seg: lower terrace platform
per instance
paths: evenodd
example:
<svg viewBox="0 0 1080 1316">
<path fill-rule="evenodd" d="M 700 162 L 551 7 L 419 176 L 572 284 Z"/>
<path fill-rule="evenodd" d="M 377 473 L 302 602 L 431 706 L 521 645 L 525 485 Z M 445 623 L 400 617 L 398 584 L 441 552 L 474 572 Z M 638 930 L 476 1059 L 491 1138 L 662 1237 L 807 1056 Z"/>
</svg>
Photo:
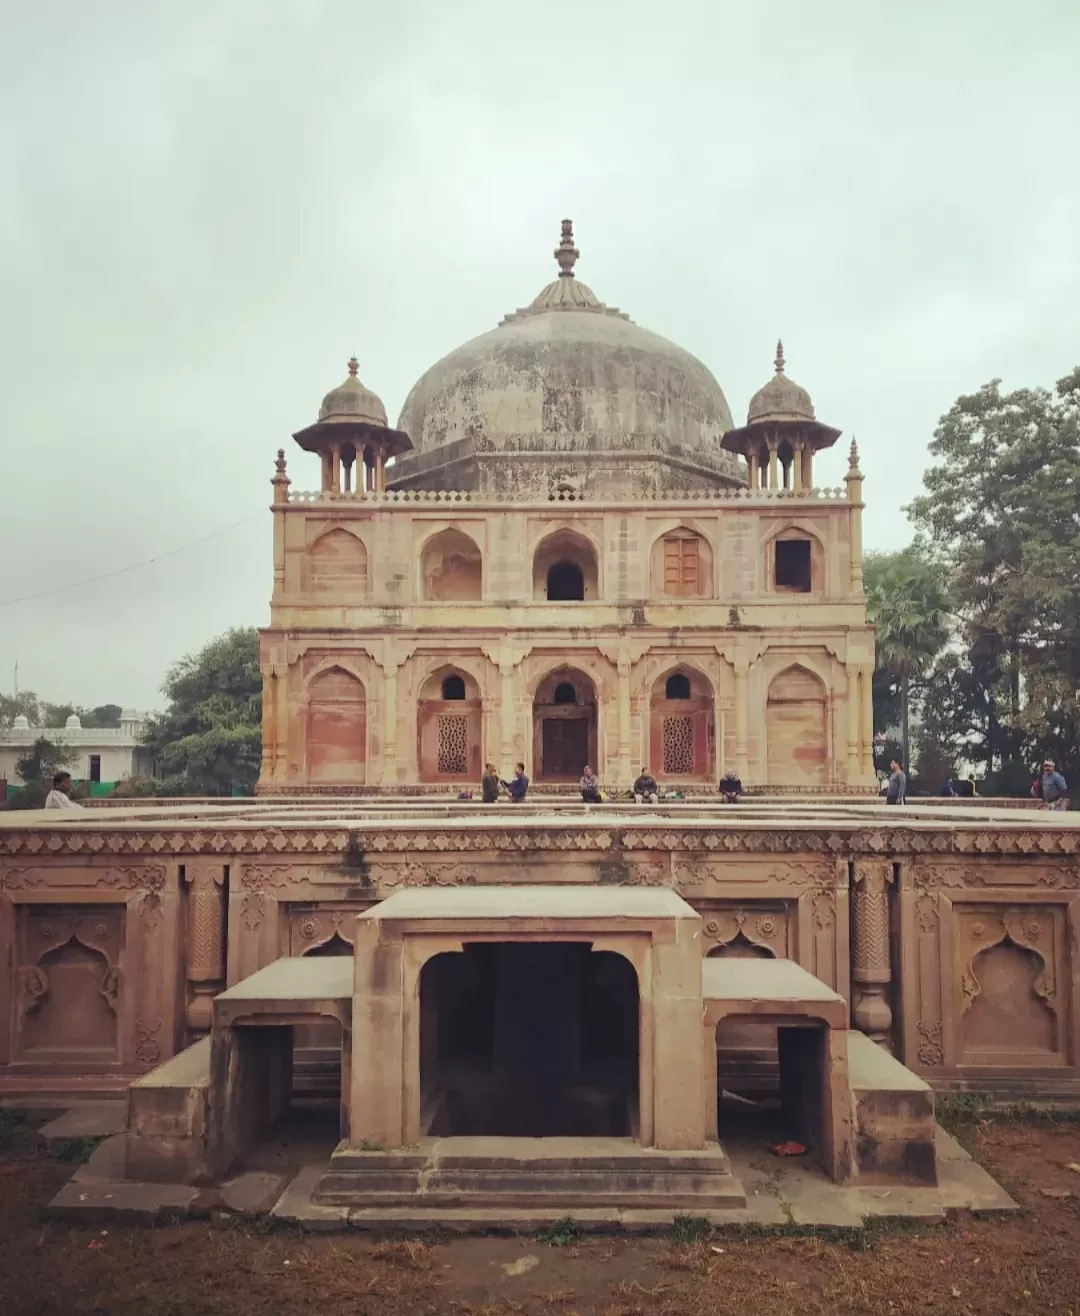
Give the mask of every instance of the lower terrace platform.
<svg viewBox="0 0 1080 1316">
<path fill-rule="evenodd" d="M 844 999 L 848 1026 L 885 1048 L 935 1090 L 975 1090 L 1015 1097 L 1069 1099 L 1080 1095 L 1080 837 L 1080 815 L 999 806 L 993 801 L 919 801 L 899 810 L 875 800 L 790 797 L 725 806 L 717 798 L 641 807 L 536 797 L 521 805 L 460 802 L 443 798 L 276 797 L 221 801 L 132 801 L 75 812 L 0 812 L 0 945 L 9 951 L 0 979 L 0 1102 L 60 1104 L 127 1093 L 129 1085 L 210 1031 L 214 999 L 280 958 L 352 956 L 356 916 L 397 892 L 521 886 L 668 889 L 700 915 L 700 958 L 792 960 Z M 779 1052 L 742 1019 L 731 1024 L 717 1055 L 722 1087 L 748 1097 L 779 1091 Z M 325 1015 L 297 1027 L 292 1086 L 314 1104 L 332 1102 L 339 1080 L 340 1022 Z"/>
</svg>

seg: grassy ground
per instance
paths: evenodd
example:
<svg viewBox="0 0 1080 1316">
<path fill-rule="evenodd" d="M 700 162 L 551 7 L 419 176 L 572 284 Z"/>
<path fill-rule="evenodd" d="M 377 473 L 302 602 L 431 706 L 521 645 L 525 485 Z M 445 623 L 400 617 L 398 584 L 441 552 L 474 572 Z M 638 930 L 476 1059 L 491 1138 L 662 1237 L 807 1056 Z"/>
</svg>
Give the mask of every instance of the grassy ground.
<svg viewBox="0 0 1080 1316">
<path fill-rule="evenodd" d="M 1053 1113 L 1009 1111 L 1001 1115 L 961 1101 L 946 1111 L 953 1130 L 1026 1207 L 1023 1217 L 994 1221 L 959 1218 L 944 1227 L 869 1231 L 841 1238 L 798 1233 L 705 1236 L 688 1220 L 668 1237 L 581 1237 L 571 1222 L 538 1237 L 376 1241 L 359 1236 L 310 1236 L 232 1220 L 151 1228 L 82 1229 L 42 1220 L 41 1208 L 73 1171 L 71 1160 L 50 1159 L 35 1149 L 32 1129 L 0 1119 L 0 1312 L 5 1316 L 219 1316 L 423 1316 L 704 1316 L 830 1314 L 834 1316 L 1009 1316 L 1080 1315 L 1080 1168 L 1080 1121 Z"/>
</svg>

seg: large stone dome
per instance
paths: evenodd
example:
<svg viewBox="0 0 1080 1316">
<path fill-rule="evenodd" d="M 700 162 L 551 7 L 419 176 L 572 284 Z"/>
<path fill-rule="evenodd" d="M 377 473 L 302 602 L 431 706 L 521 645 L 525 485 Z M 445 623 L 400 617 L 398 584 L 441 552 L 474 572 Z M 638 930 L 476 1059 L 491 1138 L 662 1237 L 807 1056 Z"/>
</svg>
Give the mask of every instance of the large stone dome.
<svg viewBox="0 0 1080 1316">
<path fill-rule="evenodd" d="M 604 305 L 572 272 L 578 255 L 569 221 L 564 221 L 562 239 L 555 253 L 561 274 L 527 307 L 507 316 L 498 327 L 464 344 L 431 367 L 411 389 L 397 425 L 408 433 L 418 454 L 464 439 L 499 449 L 524 452 L 626 451 L 675 452 L 719 458 L 721 437 L 733 424 L 723 392 L 710 371 L 688 351 L 638 326 L 618 310 Z"/>
</svg>

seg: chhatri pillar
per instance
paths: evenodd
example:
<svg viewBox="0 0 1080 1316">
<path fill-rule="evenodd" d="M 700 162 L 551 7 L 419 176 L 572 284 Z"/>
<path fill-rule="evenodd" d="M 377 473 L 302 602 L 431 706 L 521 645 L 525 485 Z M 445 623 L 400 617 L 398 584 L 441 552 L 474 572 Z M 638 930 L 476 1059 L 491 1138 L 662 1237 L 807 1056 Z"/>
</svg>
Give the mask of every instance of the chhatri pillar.
<svg viewBox="0 0 1080 1316">
<path fill-rule="evenodd" d="M 756 488 L 760 470 L 763 484 L 765 471 L 761 469 L 762 454 L 767 454 L 768 490 L 778 492 L 783 488 L 794 494 L 809 494 L 812 488 L 813 454 L 834 444 L 842 432 L 818 421 L 808 392 L 786 376 L 783 343 L 778 341 L 774 377 L 751 398 L 746 426 L 728 431 L 722 438 L 721 447 L 744 456 L 749 464 L 751 489 Z M 778 465 L 782 465 L 790 475 L 786 481 L 780 477 Z"/>
<path fill-rule="evenodd" d="M 292 436 L 302 449 L 319 454 L 321 462 L 323 496 L 334 498 L 342 496 L 364 497 L 385 492 L 387 460 L 413 449 L 407 433 L 389 427 L 385 408 L 378 396 L 366 388 L 358 379 L 358 363 L 354 355 L 348 362 L 348 376 L 342 385 L 325 395 L 316 422 Z"/>
</svg>

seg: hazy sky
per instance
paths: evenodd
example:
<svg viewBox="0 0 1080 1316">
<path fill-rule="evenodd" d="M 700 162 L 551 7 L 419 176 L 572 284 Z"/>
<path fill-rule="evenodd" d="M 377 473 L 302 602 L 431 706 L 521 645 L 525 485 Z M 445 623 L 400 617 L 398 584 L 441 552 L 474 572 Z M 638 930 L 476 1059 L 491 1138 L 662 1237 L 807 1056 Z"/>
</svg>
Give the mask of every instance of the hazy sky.
<svg viewBox="0 0 1080 1316">
<path fill-rule="evenodd" d="M 1052 382 L 1080 361 L 1079 4 L 1074 0 L 837 1 L 586 0 L 560 5 L 494 0 L 405 0 L 382 5 L 291 0 L 43 0 L 38 6 L 0 0 L 0 690 L 10 690 L 15 660 L 21 685 L 51 699 L 155 706 L 168 663 L 230 625 L 266 623 L 271 580 L 269 482 L 276 447 L 286 446 L 296 487 L 317 484 L 316 461 L 290 443 L 356 351 L 362 375 L 395 417 L 412 382 L 437 358 L 526 302 L 552 277 L 560 218 L 571 215 L 582 256 L 577 271 L 604 300 L 701 357 L 721 382 L 737 420 L 770 372 L 775 340 L 784 337 L 790 375 L 811 390 L 819 416 L 846 434 L 814 474 L 839 484 L 848 435 L 857 435 L 868 485 L 867 547 L 900 547 L 909 535 L 901 508 L 918 490 L 928 437 L 953 398 L 998 375 L 1010 386 Z M 112 580 L 12 605 L 4 602 L 178 549 L 210 534 L 217 537 Z"/>
</svg>

